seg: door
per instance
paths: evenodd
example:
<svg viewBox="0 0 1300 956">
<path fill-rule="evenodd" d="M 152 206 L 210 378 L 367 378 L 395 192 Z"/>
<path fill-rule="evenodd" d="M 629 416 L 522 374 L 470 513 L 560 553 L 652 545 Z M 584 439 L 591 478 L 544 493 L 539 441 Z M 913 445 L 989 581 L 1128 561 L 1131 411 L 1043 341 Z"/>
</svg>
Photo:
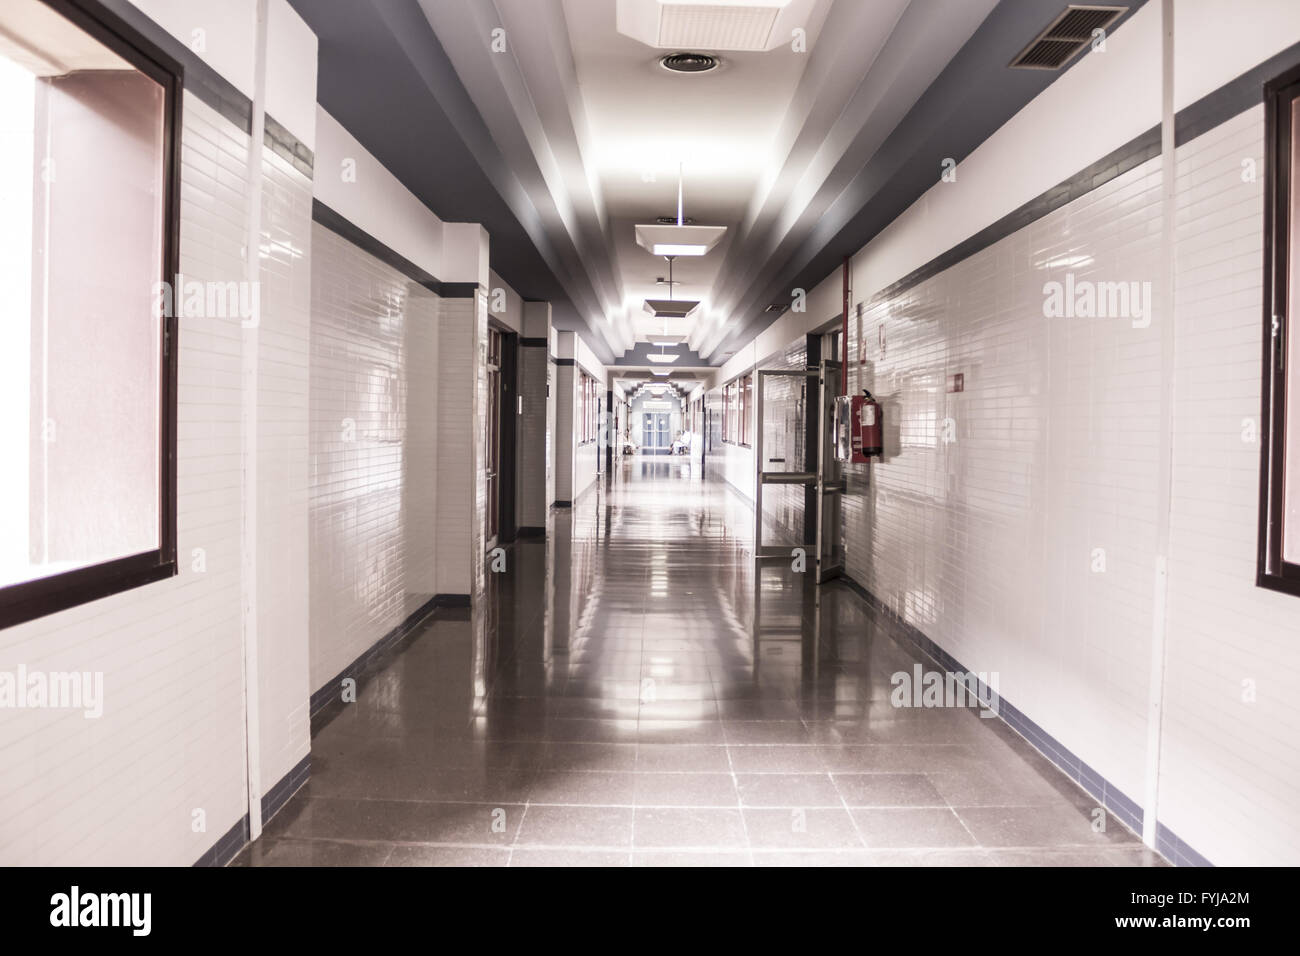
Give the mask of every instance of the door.
<svg viewBox="0 0 1300 956">
<path fill-rule="evenodd" d="M 753 443 L 755 469 L 755 557 L 790 559 L 793 549 L 805 547 L 805 524 L 812 516 L 806 514 L 806 488 L 815 486 L 817 479 L 815 467 L 809 467 L 804 447 L 810 390 L 815 404 L 818 391 L 818 369 L 759 369 L 755 376 L 756 419 Z"/>
<path fill-rule="evenodd" d="M 642 447 L 649 453 L 656 455 L 671 448 L 670 422 L 669 414 L 661 412 L 643 412 Z"/>
<path fill-rule="evenodd" d="M 758 370 L 756 386 L 757 412 L 755 450 L 756 479 L 755 494 L 755 557 L 789 559 L 793 549 L 807 542 L 815 544 L 812 569 L 819 583 L 841 572 L 843 565 L 843 547 L 840 531 L 841 500 L 844 486 L 830 436 L 833 401 L 839 387 L 840 362 L 823 361 L 818 368 L 791 370 Z M 816 439 L 816 448 L 804 448 L 807 434 Z M 810 418 L 816 426 L 806 430 L 805 423 Z"/>
<path fill-rule="evenodd" d="M 500 532 L 500 473 L 501 451 L 501 388 L 502 378 L 501 367 L 503 334 L 495 329 L 489 327 L 487 366 L 488 372 L 486 430 L 485 440 L 486 516 L 485 537 L 489 549 L 495 546 Z"/>
<path fill-rule="evenodd" d="M 661 450 L 667 451 L 671 448 L 672 440 L 671 427 L 671 418 L 669 413 L 656 413 L 656 428 L 657 432 L 656 447 Z"/>
</svg>

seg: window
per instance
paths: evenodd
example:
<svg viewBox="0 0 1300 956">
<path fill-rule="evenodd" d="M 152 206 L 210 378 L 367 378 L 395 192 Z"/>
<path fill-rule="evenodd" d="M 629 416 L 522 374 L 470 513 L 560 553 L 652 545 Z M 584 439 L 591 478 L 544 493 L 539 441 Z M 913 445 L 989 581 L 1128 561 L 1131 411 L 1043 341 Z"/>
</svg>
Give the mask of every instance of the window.
<svg viewBox="0 0 1300 956">
<path fill-rule="evenodd" d="M 1300 95 L 1300 67 L 1266 85 L 1266 278 L 1264 294 L 1264 319 L 1262 443 L 1259 549 L 1257 583 L 1261 586 L 1300 595 L 1300 377 L 1294 371 L 1300 364 L 1300 222 Z"/>
<path fill-rule="evenodd" d="M 598 381 L 584 371 L 579 371 L 578 392 L 578 403 L 575 409 L 575 416 L 577 423 L 575 430 L 578 436 L 579 445 L 598 440 L 599 435 L 600 399 Z"/>
<path fill-rule="evenodd" d="M 747 446 L 751 445 L 751 427 L 750 422 L 753 397 L 753 375 L 744 375 L 723 387 L 723 441 Z"/>
<path fill-rule="evenodd" d="M 740 444 L 747 446 L 752 444 L 751 427 L 753 392 L 753 375 L 746 375 L 740 379 Z"/>
<path fill-rule="evenodd" d="M 0 12 L 0 122 L 5 142 L 0 161 L 0 281 L 3 346 L 0 350 L 0 441 L 0 628 L 175 574 L 175 324 L 168 282 L 177 274 L 179 90 L 180 67 L 111 15 L 68 0 L 7 0 Z"/>
</svg>

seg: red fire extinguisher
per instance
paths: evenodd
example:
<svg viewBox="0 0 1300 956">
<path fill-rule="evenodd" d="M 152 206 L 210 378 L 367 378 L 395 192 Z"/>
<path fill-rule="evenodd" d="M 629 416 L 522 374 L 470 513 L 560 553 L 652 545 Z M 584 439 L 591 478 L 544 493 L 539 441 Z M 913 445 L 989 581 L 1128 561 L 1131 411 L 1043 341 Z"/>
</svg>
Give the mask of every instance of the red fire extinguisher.
<svg viewBox="0 0 1300 956">
<path fill-rule="evenodd" d="M 881 456 L 883 451 L 883 435 L 881 407 L 865 388 L 863 394 L 852 398 L 851 419 L 852 462 L 864 463 L 874 456 Z"/>
</svg>

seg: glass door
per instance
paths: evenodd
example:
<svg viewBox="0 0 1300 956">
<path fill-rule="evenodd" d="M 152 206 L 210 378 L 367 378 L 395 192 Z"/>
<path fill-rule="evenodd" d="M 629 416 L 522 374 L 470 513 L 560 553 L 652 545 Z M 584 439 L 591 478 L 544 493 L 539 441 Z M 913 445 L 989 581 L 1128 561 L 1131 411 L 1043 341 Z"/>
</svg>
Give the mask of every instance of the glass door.
<svg viewBox="0 0 1300 956">
<path fill-rule="evenodd" d="M 658 454 L 668 451 L 671 447 L 670 417 L 668 413 L 662 412 L 644 412 L 642 427 L 642 447 L 648 454 Z"/>
</svg>

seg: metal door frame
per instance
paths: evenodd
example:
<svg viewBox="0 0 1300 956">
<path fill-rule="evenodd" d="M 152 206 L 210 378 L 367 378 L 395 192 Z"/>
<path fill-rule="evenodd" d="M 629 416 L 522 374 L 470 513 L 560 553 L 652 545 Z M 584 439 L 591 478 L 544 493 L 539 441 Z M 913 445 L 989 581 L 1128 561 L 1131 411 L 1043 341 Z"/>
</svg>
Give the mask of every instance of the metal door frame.
<svg viewBox="0 0 1300 956">
<path fill-rule="evenodd" d="M 794 369 L 756 369 L 756 433 L 753 445 L 755 458 L 754 535 L 754 555 L 756 560 L 790 559 L 790 547 L 763 544 L 763 495 L 765 484 L 794 484 L 816 488 L 817 511 L 812 517 L 816 528 L 814 565 L 817 584 L 837 575 L 843 564 L 828 566 L 828 552 L 824 532 L 824 515 L 827 499 L 836 495 L 842 495 L 845 488 L 831 439 L 832 416 L 831 401 L 836 393 L 841 366 L 839 361 L 823 360 L 817 368 Z M 770 472 L 764 470 L 764 384 L 767 377 L 802 377 L 808 385 L 814 378 L 818 387 L 818 469 L 814 472 Z M 812 389 L 805 389 L 806 406 Z M 805 526 L 810 516 L 805 513 Z"/>
<path fill-rule="evenodd" d="M 784 546 L 764 545 L 762 540 L 763 522 L 763 492 L 765 484 L 795 484 L 805 486 L 816 485 L 818 475 L 813 472 L 764 472 L 764 380 L 770 377 L 791 377 L 807 379 L 818 378 L 821 374 L 820 369 L 758 369 L 756 383 L 756 434 L 753 442 L 755 470 L 755 515 L 754 554 L 756 559 L 790 558 L 789 548 Z M 809 390 L 805 389 L 805 402 Z"/>
<path fill-rule="evenodd" d="M 833 434 L 834 402 L 839 389 L 839 378 L 843 373 L 841 361 L 823 360 L 819 369 L 820 404 L 817 493 L 816 556 L 817 584 L 842 574 L 844 569 L 842 544 L 839 552 L 840 560 L 830 563 L 828 545 L 835 543 L 825 541 L 826 523 L 826 510 L 833 501 L 842 517 L 843 497 L 846 487 L 840 462 L 835 456 L 835 443 Z M 842 533 L 842 519 L 832 534 L 838 536 Z"/>
</svg>

